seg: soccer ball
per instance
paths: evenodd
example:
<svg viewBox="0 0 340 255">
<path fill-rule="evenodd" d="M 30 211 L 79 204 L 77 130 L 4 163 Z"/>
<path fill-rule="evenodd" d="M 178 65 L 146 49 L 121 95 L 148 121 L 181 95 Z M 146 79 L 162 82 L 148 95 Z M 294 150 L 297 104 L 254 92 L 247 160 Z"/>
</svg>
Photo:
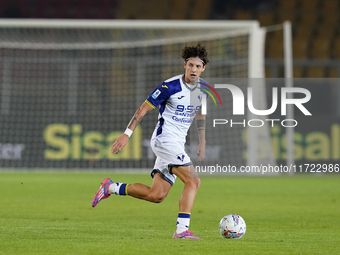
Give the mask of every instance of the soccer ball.
<svg viewBox="0 0 340 255">
<path fill-rule="evenodd" d="M 236 239 L 242 238 L 246 232 L 246 224 L 243 218 L 240 216 L 236 214 L 228 214 L 222 218 L 219 224 L 219 230 L 222 237 L 229 239 L 235 238 Z"/>
</svg>

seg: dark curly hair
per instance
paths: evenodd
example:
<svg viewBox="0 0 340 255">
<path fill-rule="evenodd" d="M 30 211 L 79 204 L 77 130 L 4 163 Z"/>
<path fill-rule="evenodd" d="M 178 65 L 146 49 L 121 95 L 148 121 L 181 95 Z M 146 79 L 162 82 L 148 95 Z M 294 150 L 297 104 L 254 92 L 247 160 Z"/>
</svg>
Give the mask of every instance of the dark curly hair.
<svg viewBox="0 0 340 255">
<path fill-rule="evenodd" d="M 186 63 L 187 61 L 187 59 L 192 57 L 196 57 L 200 58 L 203 62 L 203 65 L 206 65 L 209 61 L 207 57 L 207 54 L 206 47 L 199 43 L 195 46 L 186 46 L 182 49 L 181 53 L 181 57 L 183 58 Z"/>
</svg>

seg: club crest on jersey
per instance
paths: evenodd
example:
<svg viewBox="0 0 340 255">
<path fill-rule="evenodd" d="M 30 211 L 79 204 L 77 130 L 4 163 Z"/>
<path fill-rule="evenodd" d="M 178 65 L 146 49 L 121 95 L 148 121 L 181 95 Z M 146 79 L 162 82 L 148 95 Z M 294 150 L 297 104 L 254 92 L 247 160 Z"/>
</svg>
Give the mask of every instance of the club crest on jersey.
<svg viewBox="0 0 340 255">
<path fill-rule="evenodd" d="M 152 98 L 155 99 L 161 94 L 159 93 L 161 93 L 159 89 L 158 89 L 152 94 Z"/>
<path fill-rule="evenodd" d="M 182 154 L 180 155 L 179 156 L 178 154 L 177 159 L 182 161 L 183 162 L 185 156 Z"/>
</svg>

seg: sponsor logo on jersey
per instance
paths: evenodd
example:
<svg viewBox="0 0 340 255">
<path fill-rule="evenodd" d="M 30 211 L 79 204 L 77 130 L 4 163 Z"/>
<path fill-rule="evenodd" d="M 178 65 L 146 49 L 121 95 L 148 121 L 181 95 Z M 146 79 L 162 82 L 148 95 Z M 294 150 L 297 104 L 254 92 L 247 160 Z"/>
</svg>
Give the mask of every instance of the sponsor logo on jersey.
<svg viewBox="0 0 340 255">
<path fill-rule="evenodd" d="M 161 94 L 160 90 L 158 89 L 152 94 L 152 98 L 155 99 Z M 163 86 L 163 85 L 162 84 L 162 86 Z"/>
<path fill-rule="evenodd" d="M 162 85 L 162 88 L 167 88 L 168 89 L 167 85 Z"/>
<path fill-rule="evenodd" d="M 181 99 L 185 96 L 180 96 L 182 97 L 178 97 L 178 99 Z"/>
</svg>

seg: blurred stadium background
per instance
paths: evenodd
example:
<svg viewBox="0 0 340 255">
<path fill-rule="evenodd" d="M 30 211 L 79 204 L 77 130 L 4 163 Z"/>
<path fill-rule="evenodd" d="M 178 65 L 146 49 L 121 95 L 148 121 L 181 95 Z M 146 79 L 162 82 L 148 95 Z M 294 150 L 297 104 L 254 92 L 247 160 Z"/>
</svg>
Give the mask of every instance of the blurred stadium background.
<svg viewBox="0 0 340 255">
<path fill-rule="evenodd" d="M 294 53 L 294 78 L 302 77 L 319 78 L 326 77 L 337 78 L 339 74 L 340 43 L 339 24 L 339 1 L 335 0 L 233 0 L 229 1 L 219 0 L 147 0 L 143 1 L 131 0 L 35 0 L 29 1 L 23 0 L 0 0 L 0 18 L 33 18 L 56 19 L 146 19 L 197 20 L 258 20 L 263 27 L 281 23 L 287 20 L 291 21 L 293 25 Z M 266 50 L 267 65 L 266 72 L 266 77 L 283 77 L 282 63 L 277 59 L 282 59 L 283 54 L 282 31 L 277 31 L 267 35 Z"/>
<path fill-rule="evenodd" d="M 154 116 L 147 117 L 140 125 L 144 132 L 140 130 L 134 133 L 133 145 L 118 156 L 106 154 L 111 143 L 124 130 L 134 111 L 148 94 L 162 80 L 182 71 L 180 64 L 177 68 L 167 66 L 157 67 L 152 61 L 140 62 L 140 66 L 147 63 L 149 70 L 137 70 L 125 63 L 130 57 L 143 56 L 145 51 L 172 57 L 174 52 L 178 53 L 183 45 L 179 43 L 172 47 L 154 47 L 147 50 L 136 49 L 132 52 L 121 50 L 91 50 L 82 52 L 57 50 L 48 51 L 1 48 L 2 66 L 1 70 L 0 155 L 0 167 L 7 168 L 63 168 L 67 167 L 94 168 L 120 167 L 145 168 L 152 168 L 154 157 L 148 147 L 148 141 L 154 126 Z M 265 46 L 265 78 L 284 78 L 283 53 L 283 36 L 282 29 L 276 29 L 276 25 L 288 20 L 292 22 L 293 36 L 294 78 L 338 78 L 340 71 L 340 45 L 339 18 L 340 2 L 336 0 L 234 0 L 230 1 L 218 0 L 79 0 L 0 0 L 0 14 L 3 19 L 30 19 L 143 20 L 221 20 L 231 21 L 258 20 L 261 26 L 268 28 Z M 336 163 L 340 158 L 340 128 L 339 123 L 340 105 L 337 101 L 340 90 L 332 82 L 321 89 L 319 85 L 311 86 L 312 95 L 318 95 L 308 108 L 312 110 L 313 120 L 306 121 L 297 128 L 295 158 L 299 163 Z M 247 57 L 247 39 L 237 36 L 228 46 L 228 57 L 237 64 L 234 68 L 227 68 L 221 65 L 221 69 L 210 68 L 213 75 L 227 76 L 232 72 L 236 78 L 247 77 L 241 57 Z M 116 35 L 103 32 L 88 31 L 90 37 L 85 30 L 81 32 L 73 31 L 69 34 L 58 31 L 49 37 L 53 43 L 65 42 L 86 38 L 95 44 L 95 37 L 109 39 Z M 278 162 L 286 162 L 285 129 L 276 126 L 270 131 L 273 138 L 273 154 Z M 33 45 L 50 32 L 37 30 L 30 34 L 25 30 L 2 28 L 0 37 L 9 41 L 24 38 L 27 34 Z M 221 57 L 218 46 L 214 48 L 211 57 Z M 120 62 L 112 63 L 113 56 L 125 59 Z M 74 65 L 71 59 L 79 59 L 81 65 Z M 146 35 L 152 39 L 157 36 L 157 32 Z M 120 106 L 130 104 L 130 108 L 126 109 Z M 135 85 L 137 80 L 144 84 Z M 122 108 L 116 110 L 117 105 Z"/>
</svg>

